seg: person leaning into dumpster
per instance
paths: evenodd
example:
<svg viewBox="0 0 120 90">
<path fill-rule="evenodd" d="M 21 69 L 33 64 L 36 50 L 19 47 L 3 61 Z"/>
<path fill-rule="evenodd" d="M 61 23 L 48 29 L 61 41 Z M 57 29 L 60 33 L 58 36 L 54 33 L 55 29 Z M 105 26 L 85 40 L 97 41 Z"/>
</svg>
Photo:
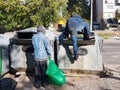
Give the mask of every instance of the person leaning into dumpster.
<svg viewBox="0 0 120 90">
<path fill-rule="evenodd" d="M 65 30 L 63 33 L 63 36 L 60 37 L 65 38 L 65 37 L 69 38 L 69 34 L 72 40 L 74 55 L 74 60 L 78 60 L 78 53 L 77 40 L 77 36 L 78 32 L 82 32 L 83 34 L 83 39 L 86 40 L 90 40 L 90 38 L 92 35 L 89 28 L 89 23 L 88 22 L 84 22 L 81 17 L 82 16 L 80 16 L 76 14 L 77 15 L 73 15 L 67 20 Z"/>
<path fill-rule="evenodd" d="M 47 66 L 47 62 L 48 58 L 51 58 L 51 54 L 50 43 L 49 39 L 45 36 L 46 29 L 45 28 L 43 25 L 41 25 L 37 27 L 37 34 L 33 35 L 32 40 L 32 42 L 34 50 L 35 67 L 35 78 L 34 85 L 36 88 L 40 88 L 41 86 L 44 87 L 48 85 L 47 75 L 46 74 Z"/>
</svg>

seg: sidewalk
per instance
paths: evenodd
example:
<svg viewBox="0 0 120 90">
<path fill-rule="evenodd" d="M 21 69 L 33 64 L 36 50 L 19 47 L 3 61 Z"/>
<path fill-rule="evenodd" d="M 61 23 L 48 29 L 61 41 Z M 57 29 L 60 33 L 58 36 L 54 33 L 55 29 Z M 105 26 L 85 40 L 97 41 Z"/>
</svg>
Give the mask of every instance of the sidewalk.
<svg viewBox="0 0 120 90">
<path fill-rule="evenodd" d="M 78 76 L 74 76 L 70 77 L 68 76 L 66 77 L 67 81 L 67 83 L 60 87 L 58 87 L 53 85 L 49 85 L 48 87 L 40 89 L 36 89 L 33 85 L 34 77 L 33 79 L 34 75 L 26 75 L 26 74 L 21 72 L 21 75 L 20 76 L 15 78 L 15 76 L 13 75 L 8 74 L 4 77 L 9 77 L 14 79 L 14 80 L 18 82 L 18 83 L 15 90 L 120 90 L 120 73 L 116 72 L 117 71 L 113 69 L 115 68 L 115 69 L 120 65 L 116 66 L 118 65 L 112 65 L 112 67 L 110 66 L 111 70 L 114 70 L 110 72 L 114 73 L 113 74 L 113 76 L 105 78 L 100 78 L 100 77 L 96 75 L 86 74 L 79 74 Z M 105 67 L 109 67 L 109 65 L 107 66 Z"/>
</svg>

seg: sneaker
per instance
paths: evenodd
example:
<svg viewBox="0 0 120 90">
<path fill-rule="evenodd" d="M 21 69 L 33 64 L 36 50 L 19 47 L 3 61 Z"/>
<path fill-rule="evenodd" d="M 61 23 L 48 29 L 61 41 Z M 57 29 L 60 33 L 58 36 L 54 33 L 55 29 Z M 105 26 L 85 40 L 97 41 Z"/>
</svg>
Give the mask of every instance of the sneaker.
<svg viewBox="0 0 120 90">
<path fill-rule="evenodd" d="M 48 83 L 45 83 L 41 85 L 44 87 L 48 86 Z"/>
<path fill-rule="evenodd" d="M 83 40 L 90 40 L 90 39 L 88 35 L 85 37 L 83 37 Z"/>
<path fill-rule="evenodd" d="M 90 34 L 89 37 L 89 39 L 95 39 L 95 36 L 92 34 Z"/>
<path fill-rule="evenodd" d="M 83 38 L 84 40 L 88 40 L 95 39 L 95 36 L 92 34 L 89 35 Z"/>
<path fill-rule="evenodd" d="M 34 87 L 39 88 L 40 88 L 40 84 L 36 83 L 34 83 Z"/>
<path fill-rule="evenodd" d="M 76 61 L 79 60 L 79 57 L 74 57 L 74 61 L 75 59 Z"/>
</svg>

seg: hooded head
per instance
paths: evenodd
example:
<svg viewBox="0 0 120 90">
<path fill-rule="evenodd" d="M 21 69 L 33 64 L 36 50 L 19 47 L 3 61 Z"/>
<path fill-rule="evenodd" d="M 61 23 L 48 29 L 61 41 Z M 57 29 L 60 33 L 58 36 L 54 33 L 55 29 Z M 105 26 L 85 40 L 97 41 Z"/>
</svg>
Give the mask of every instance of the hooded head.
<svg viewBox="0 0 120 90">
<path fill-rule="evenodd" d="M 38 27 L 37 25 L 37 32 L 42 32 L 44 35 L 46 31 L 46 29 L 43 25 L 39 25 Z"/>
</svg>

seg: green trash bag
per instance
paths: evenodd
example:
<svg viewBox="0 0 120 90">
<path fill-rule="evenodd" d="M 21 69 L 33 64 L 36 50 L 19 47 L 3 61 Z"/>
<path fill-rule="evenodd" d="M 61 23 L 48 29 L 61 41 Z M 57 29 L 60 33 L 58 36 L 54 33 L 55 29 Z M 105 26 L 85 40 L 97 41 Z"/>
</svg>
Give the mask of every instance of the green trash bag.
<svg viewBox="0 0 120 90">
<path fill-rule="evenodd" d="M 63 71 L 59 69 L 52 59 L 49 59 L 48 63 L 48 67 L 46 73 L 48 75 L 48 79 L 49 83 L 59 86 L 60 86 L 66 83 L 66 78 L 63 72 L 61 72 Z"/>
</svg>

